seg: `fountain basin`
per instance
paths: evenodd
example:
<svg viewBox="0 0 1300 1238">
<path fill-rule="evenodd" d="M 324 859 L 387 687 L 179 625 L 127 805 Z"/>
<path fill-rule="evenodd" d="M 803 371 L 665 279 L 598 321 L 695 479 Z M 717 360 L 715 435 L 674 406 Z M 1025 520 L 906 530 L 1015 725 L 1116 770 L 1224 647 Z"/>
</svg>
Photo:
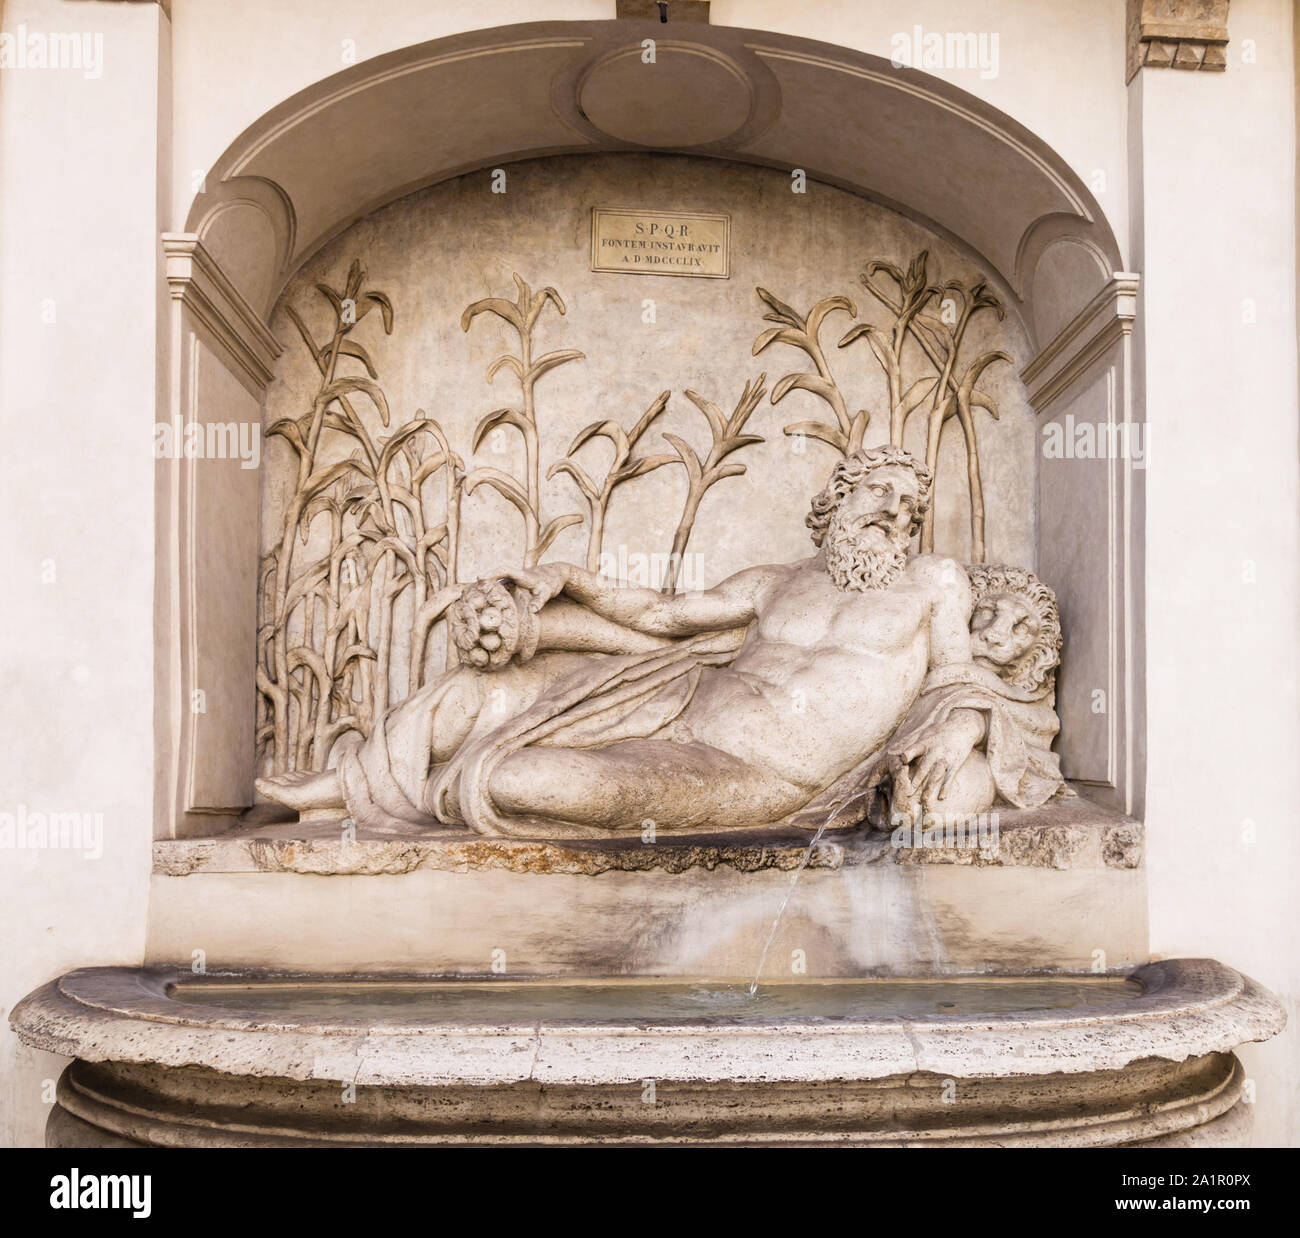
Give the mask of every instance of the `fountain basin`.
<svg viewBox="0 0 1300 1238">
<path fill-rule="evenodd" d="M 704 1023 L 754 1027 L 789 1022 L 852 1024 L 883 1017 L 916 1018 L 1105 1007 L 1137 999 L 1144 992 L 1140 983 L 1122 977 L 1088 977 L 885 979 L 763 983 L 755 993 L 743 984 L 711 981 L 604 980 L 581 982 L 548 979 L 490 980 L 295 978 L 257 980 L 237 977 L 187 980 L 167 984 L 165 995 L 182 1007 L 198 1006 L 242 1020 L 313 1017 L 333 1021 L 342 1029 L 362 1009 L 367 1026 L 380 1027 L 391 1021 L 474 1027 L 496 1023 L 517 1028 L 578 1022 L 616 1027 L 650 1024 L 680 1028 Z"/>
<path fill-rule="evenodd" d="M 26 1044 L 78 1059 L 64 1072 L 46 1137 L 51 1146 L 224 1146 L 652 1143 L 1109 1145 L 1178 1138 L 1214 1123 L 1235 1133 L 1243 1118 L 1241 1068 L 1231 1049 L 1279 1031 L 1285 1019 L 1276 1000 L 1253 981 L 1209 959 L 1151 963 L 1126 977 L 1100 976 L 853 980 L 765 985 L 752 1003 L 739 985 L 695 981 L 275 976 L 249 973 L 199 976 L 172 969 L 97 968 L 74 971 L 30 995 L 12 1011 L 11 1024 Z"/>
</svg>

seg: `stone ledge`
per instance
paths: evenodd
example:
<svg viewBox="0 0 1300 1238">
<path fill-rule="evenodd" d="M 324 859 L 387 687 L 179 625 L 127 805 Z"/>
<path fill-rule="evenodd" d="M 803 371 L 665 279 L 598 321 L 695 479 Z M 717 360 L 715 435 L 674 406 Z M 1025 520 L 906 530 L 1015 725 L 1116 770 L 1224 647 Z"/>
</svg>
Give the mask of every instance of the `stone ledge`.
<svg viewBox="0 0 1300 1238">
<path fill-rule="evenodd" d="M 1144 965 L 1131 973 L 1142 994 L 1114 1005 L 971 1014 L 871 1015 L 837 1018 L 770 1016 L 739 1022 L 706 1014 L 688 1017 L 619 1019 L 575 1016 L 539 1019 L 524 1001 L 512 1017 L 464 1023 L 421 1014 L 379 1018 L 361 1001 L 327 1014 L 298 1013 L 291 997 L 277 1013 L 218 1009 L 171 994 L 174 986 L 194 979 L 185 969 L 104 967 L 76 969 L 24 998 L 10 1014 L 10 1025 L 26 1045 L 81 1060 L 205 1068 L 226 1074 L 301 1080 L 323 1079 L 381 1086 L 460 1084 L 479 1087 L 536 1080 L 559 1084 L 634 1083 L 647 1077 L 679 1082 L 881 1079 L 922 1071 L 963 1079 L 1119 1070 L 1154 1057 L 1178 1063 L 1273 1037 L 1285 1027 L 1285 1013 L 1275 997 L 1258 983 L 1212 959 L 1173 959 Z M 372 977 L 296 977 L 292 974 L 246 971 L 223 978 L 277 988 L 294 978 L 349 984 Z"/>
<path fill-rule="evenodd" d="M 812 838 L 807 831 L 780 827 L 758 834 L 706 834 L 661 836 L 657 842 L 643 843 L 638 835 L 631 838 L 557 841 L 488 837 L 457 829 L 357 830 L 355 840 L 343 841 L 341 820 L 244 825 L 214 838 L 160 840 L 154 843 L 154 873 L 178 878 L 197 873 L 294 873 L 323 876 L 399 875 L 419 870 L 458 872 L 502 870 L 516 873 L 594 875 L 612 871 L 682 873 L 692 869 L 731 868 L 739 872 L 794 871 L 800 866 Z M 889 835 L 855 829 L 823 837 L 809 858 L 808 868 L 833 870 L 875 864 L 935 864 L 983 867 L 1094 868 L 1133 869 L 1141 865 L 1144 834 L 1142 823 L 1077 797 L 1054 801 L 1038 809 L 999 812 L 997 835 L 987 845 L 895 847 Z"/>
<path fill-rule="evenodd" d="M 749 1144 L 1111 1146 L 1181 1135 L 1233 1110 L 1245 1077 L 1232 1049 L 1276 1034 L 1286 1022 L 1278 1001 L 1253 981 L 1211 960 L 1171 960 L 1141 967 L 1131 976 L 1143 992 L 1117 1005 L 960 1014 L 763 1017 L 741 1024 L 707 1014 L 675 1019 L 538 1018 L 526 1002 L 498 1023 L 448 1022 L 434 1011 L 385 1016 L 363 1001 L 313 1015 L 287 1005 L 261 1011 L 217 1010 L 173 994 L 173 983 L 191 978 L 185 970 L 81 969 L 22 999 L 10 1022 L 24 1044 L 78 1059 L 63 1073 L 48 1138 L 51 1146 L 379 1146 L 447 1144 Z M 645 1079 L 657 1082 L 656 1104 L 642 1103 Z M 964 1105 L 949 1104 L 952 1080 L 960 1080 Z M 340 1081 L 356 1088 L 346 1105 L 338 1094 Z M 254 985 L 272 978 L 246 973 L 237 979 Z"/>
</svg>

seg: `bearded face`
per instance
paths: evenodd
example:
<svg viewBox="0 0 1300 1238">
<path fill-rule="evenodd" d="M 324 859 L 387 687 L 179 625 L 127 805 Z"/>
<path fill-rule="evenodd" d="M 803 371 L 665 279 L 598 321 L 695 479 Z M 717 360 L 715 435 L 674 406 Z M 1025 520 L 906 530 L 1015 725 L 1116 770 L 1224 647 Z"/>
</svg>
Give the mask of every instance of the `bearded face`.
<svg viewBox="0 0 1300 1238">
<path fill-rule="evenodd" d="M 907 541 L 901 541 L 893 531 L 880 525 L 872 526 L 865 530 L 854 526 L 838 510 L 827 532 L 826 545 L 826 568 L 836 586 L 842 590 L 863 591 L 888 587 L 902 570 L 907 560 Z M 882 531 L 880 538 L 870 535 L 873 528 Z"/>
<path fill-rule="evenodd" d="M 906 565 L 913 520 L 918 500 L 918 488 L 914 472 L 904 467 L 889 465 L 872 470 L 836 508 L 827 531 L 824 543 L 827 570 L 838 589 L 859 591 L 886 588 L 896 579 Z"/>
</svg>

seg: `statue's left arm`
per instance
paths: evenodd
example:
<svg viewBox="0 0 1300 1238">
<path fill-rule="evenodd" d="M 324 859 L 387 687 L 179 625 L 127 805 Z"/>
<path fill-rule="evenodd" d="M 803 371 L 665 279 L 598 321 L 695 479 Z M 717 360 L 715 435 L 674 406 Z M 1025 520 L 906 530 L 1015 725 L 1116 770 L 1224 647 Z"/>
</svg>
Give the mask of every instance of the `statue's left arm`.
<svg viewBox="0 0 1300 1238">
<path fill-rule="evenodd" d="M 914 576 L 930 592 L 930 669 L 972 662 L 969 626 L 972 607 L 972 598 L 969 580 L 963 565 L 947 557 L 927 555 L 915 561 Z"/>
<path fill-rule="evenodd" d="M 896 797 L 919 802 L 924 793 L 929 800 L 942 795 L 967 757 L 985 738 L 985 716 L 973 709 L 955 709 L 941 726 L 922 735 L 904 750 L 891 750 L 887 764 L 894 777 Z M 969 627 L 972 602 L 970 583 L 962 564 L 943 556 L 925 556 L 913 562 L 914 578 L 930 595 L 929 669 L 972 662 Z"/>
</svg>

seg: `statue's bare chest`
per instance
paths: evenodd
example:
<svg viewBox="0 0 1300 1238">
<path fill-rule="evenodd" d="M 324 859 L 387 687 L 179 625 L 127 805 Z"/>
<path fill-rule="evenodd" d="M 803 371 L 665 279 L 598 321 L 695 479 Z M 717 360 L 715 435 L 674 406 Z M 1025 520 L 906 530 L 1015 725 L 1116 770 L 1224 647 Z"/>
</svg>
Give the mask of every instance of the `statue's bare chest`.
<svg viewBox="0 0 1300 1238">
<path fill-rule="evenodd" d="M 909 642 L 921 628 L 926 612 L 924 592 L 901 581 L 887 589 L 861 593 L 841 592 L 828 580 L 823 583 L 794 582 L 764 600 L 755 631 L 759 640 L 810 649 L 836 649 L 846 652 L 873 654 L 894 650 Z"/>
</svg>

